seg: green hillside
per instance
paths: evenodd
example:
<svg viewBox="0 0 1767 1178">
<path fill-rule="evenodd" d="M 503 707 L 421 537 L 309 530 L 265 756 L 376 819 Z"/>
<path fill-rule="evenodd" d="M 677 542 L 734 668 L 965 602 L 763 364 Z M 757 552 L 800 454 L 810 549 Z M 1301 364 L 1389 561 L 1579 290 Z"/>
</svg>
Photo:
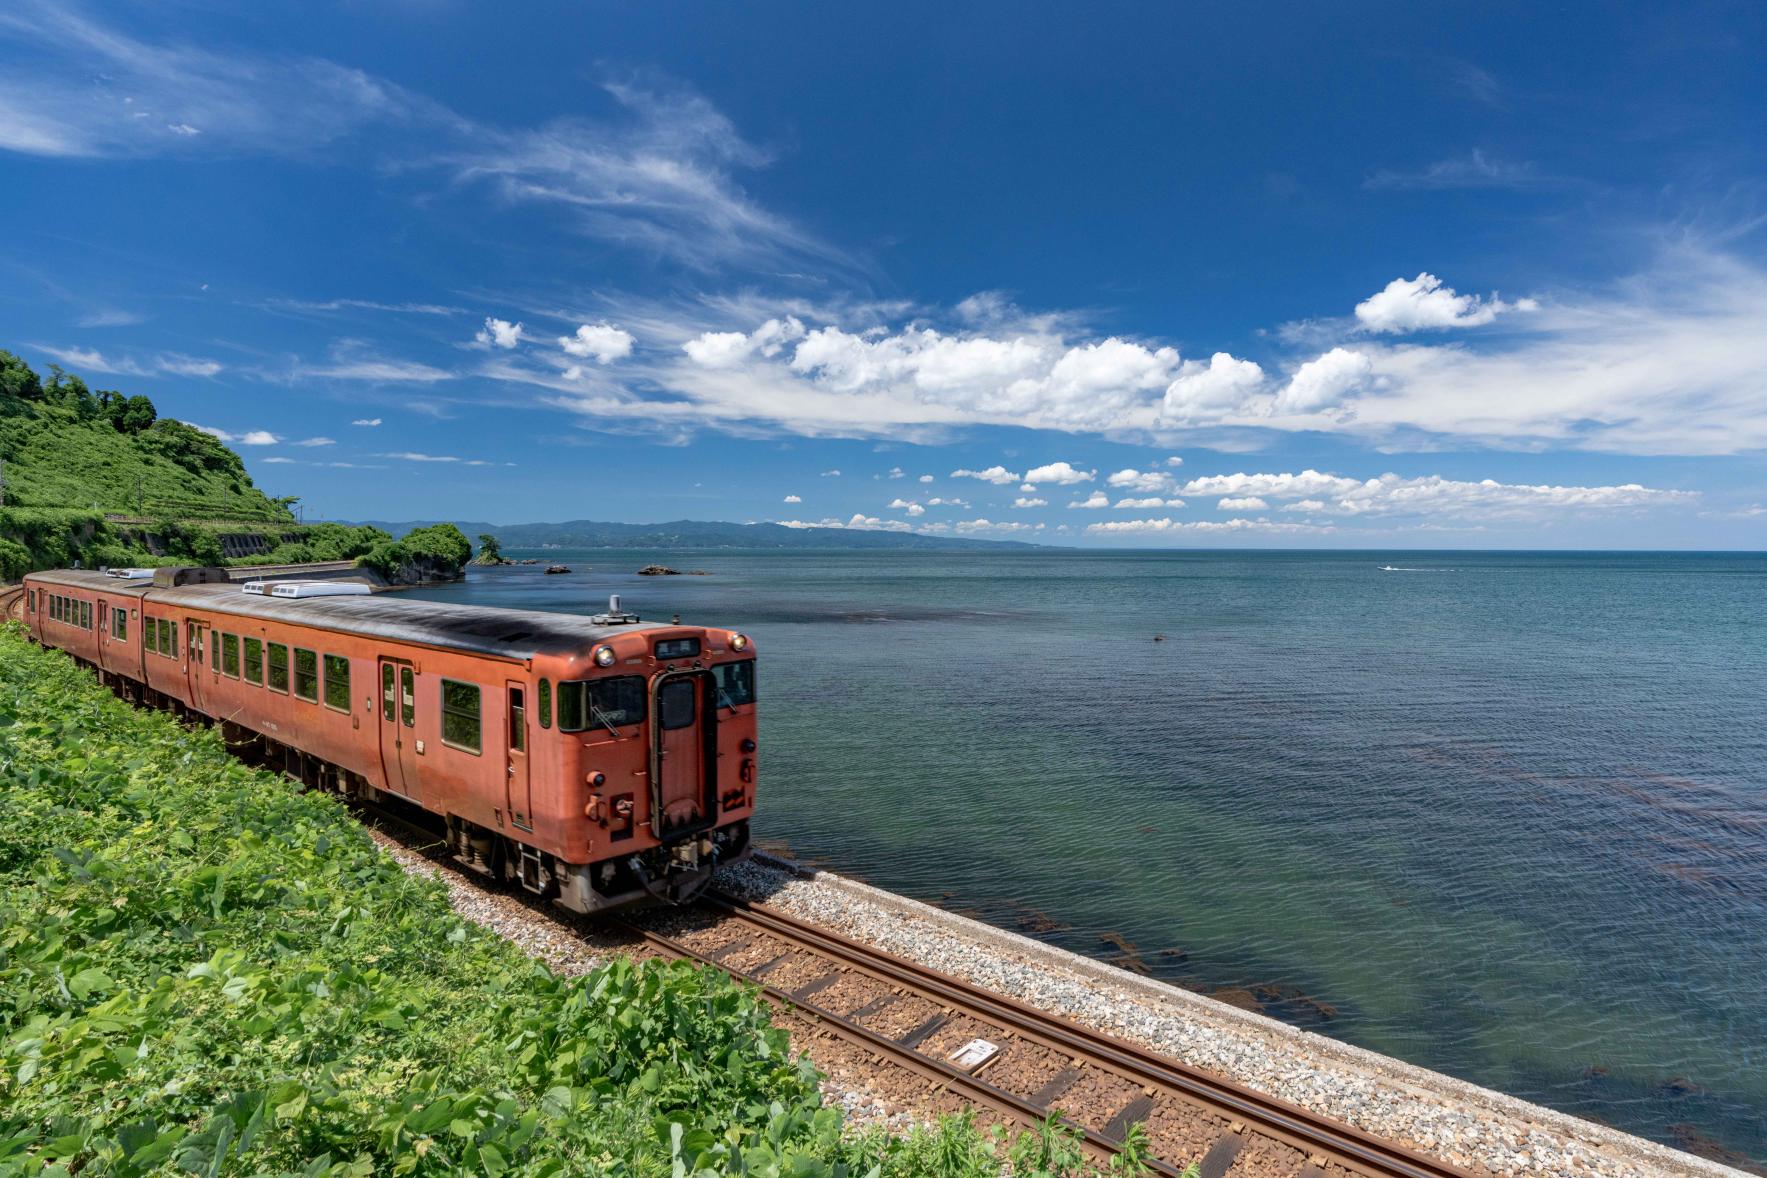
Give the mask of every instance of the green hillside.
<svg viewBox="0 0 1767 1178">
<path fill-rule="evenodd" d="M 148 397 L 91 388 L 79 377 L 56 370 L 44 381 L 15 355 L 0 350 L 0 460 L 4 460 L 5 505 L 98 510 L 135 516 L 250 520 L 268 523 L 295 522 L 286 502 L 272 500 L 255 487 L 239 456 L 218 440 L 180 421 L 160 418 Z"/>
<path fill-rule="evenodd" d="M 161 417 L 148 397 L 90 388 L 83 379 L 55 368 L 45 380 L 15 355 L 0 349 L 0 580 L 45 567 L 149 566 L 169 563 L 222 564 L 275 564 L 356 559 L 395 580 L 447 579 L 471 555 L 463 536 L 449 524 L 399 542 L 380 529 L 336 524 L 301 525 L 290 509 L 294 498 L 270 498 L 254 485 L 239 455 L 215 438 L 183 422 Z"/>
</svg>

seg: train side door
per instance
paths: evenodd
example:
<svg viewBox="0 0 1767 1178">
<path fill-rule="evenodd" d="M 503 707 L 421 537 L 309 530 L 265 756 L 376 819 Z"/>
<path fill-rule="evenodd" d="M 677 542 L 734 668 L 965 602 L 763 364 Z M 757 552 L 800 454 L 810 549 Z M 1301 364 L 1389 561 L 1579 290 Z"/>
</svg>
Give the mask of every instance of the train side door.
<svg viewBox="0 0 1767 1178">
<path fill-rule="evenodd" d="M 708 803 L 706 740 L 709 728 L 702 696 L 703 675 L 698 674 L 662 678 L 655 690 L 653 710 L 653 831 L 660 837 L 702 826 L 711 812 Z"/>
<path fill-rule="evenodd" d="M 416 703 L 413 667 L 409 663 L 384 658 L 379 661 L 380 708 L 379 739 L 384 774 L 388 789 L 413 800 L 418 796 L 419 784 L 415 744 Z"/>
<path fill-rule="evenodd" d="M 191 705 L 201 712 L 207 712 L 205 687 L 203 676 L 209 636 L 206 626 L 201 622 L 187 619 L 185 623 L 185 638 L 184 651 L 188 693 Z"/>
<path fill-rule="evenodd" d="M 507 807 L 514 825 L 527 830 L 532 830 L 531 789 L 525 685 L 514 682 L 506 682 Z"/>
</svg>

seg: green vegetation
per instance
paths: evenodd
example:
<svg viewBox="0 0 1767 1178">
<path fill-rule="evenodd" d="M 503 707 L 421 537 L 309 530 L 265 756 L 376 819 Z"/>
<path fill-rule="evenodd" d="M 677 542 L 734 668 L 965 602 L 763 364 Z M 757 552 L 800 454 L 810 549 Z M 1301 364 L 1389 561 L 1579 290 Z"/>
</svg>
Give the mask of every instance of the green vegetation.
<svg viewBox="0 0 1767 1178">
<path fill-rule="evenodd" d="M 413 878 L 384 856 L 339 803 L 229 758 L 217 736 L 120 703 L 63 656 L 34 647 L 12 626 L 0 633 L 0 1175 L 278 1174 L 285 1175 L 576 1174 L 849 1178 L 918 1175 L 1057 1177 L 1085 1172 L 1072 1136 L 1053 1129 L 1006 1144 L 958 1118 L 902 1138 L 844 1130 L 837 1110 L 821 1107 L 815 1072 L 792 1058 L 757 997 L 719 973 L 683 964 L 615 962 L 581 979 L 560 979 L 453 913 L 440 883 Z"/>
<path fill-rule="evenodd" d="M 428 581 L 457 579 L 472 556 L 471 546 L 459 528 L 452 524 L 437 524 L 412 530 L 397 541 L 387 537 L 361 558 L 360 563 L 379 572 L 389 580 L 399 583 L 420 583 Z"/>
<path fill-rule="evenodd" d="M 489 533 L 482 533 L 478 535 L 479 551 L 472 563 L 480 565 L 501 565 L 509 562 L 502 555 L 499 539 L 494 535 Z"/>
<path fill-rule="evenodd" d="M 254 485 L 239 456 L 217 439 L 182 422 L 159 418 L 151 399 L 91 388 L 79 377 L 55 368 L 46 382 L 11 352 L 0 351 L 0 459 L 4 459 L 6 505 L 127 513 L 145 519 L 191 516 L 270 523 L 295 522 L 285 502 L 271 499 Z"/>
<path fill-rule="evenodd" d="M 297 523 L 291 509 L 296 498 L 270 498 L 254 485 L 239 455 L 216 438 L 182 422 L 161 417 L 148 397 L 90 388 L 81 378 L 54 368 L 46 382 L 16 355 L 0 350 L 0 456 L 4 505 L 0 507 L 0 579 L 12 580 L 33 569 L 80 565 L 91 568 L 185 564 L 218 565 L 282 564 L 362 559 L 393 545 L 393 537 L 379 528 Z M 463 555 L 450 572 L 437 560 L 428 561 L 426 580 L 452 579 L 467 560 Z M 415 554 L 428 558 L 440 551 L 437 542 L 420 542 Z M 398 567 L 403 561 L 392 558 L 373 565 Z"/>
</svg>

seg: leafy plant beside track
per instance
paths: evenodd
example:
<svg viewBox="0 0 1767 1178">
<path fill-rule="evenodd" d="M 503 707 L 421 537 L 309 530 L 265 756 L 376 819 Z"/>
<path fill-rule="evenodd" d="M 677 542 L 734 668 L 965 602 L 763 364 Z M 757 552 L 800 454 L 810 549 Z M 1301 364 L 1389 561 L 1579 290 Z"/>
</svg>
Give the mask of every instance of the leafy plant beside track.
<svg viewBox="0 0 1767 1178">
<path fill-rule="evenodd" d="M 755 1175 L 1074 1174 L 1083 1168 L 1070 1140 L 1049 1130 L 1007 1146 L 958 1119 L 902 1137 L 844 1131 L 838 1110 L 822 1107 L 814 1069 L 792 1057 L 762 1002 L 721 974 L 681 964 L 615 962 L 582 979 L 560 979 L 453 913 L 439 884 L 411 878 L 380 852 L 340 804 L 230 759 L 217 738 L 122 704 L 63 656 L 35 648 L 12 626 L 0 638 L 0 1174 L 503 1174 Z"/>
</svg>

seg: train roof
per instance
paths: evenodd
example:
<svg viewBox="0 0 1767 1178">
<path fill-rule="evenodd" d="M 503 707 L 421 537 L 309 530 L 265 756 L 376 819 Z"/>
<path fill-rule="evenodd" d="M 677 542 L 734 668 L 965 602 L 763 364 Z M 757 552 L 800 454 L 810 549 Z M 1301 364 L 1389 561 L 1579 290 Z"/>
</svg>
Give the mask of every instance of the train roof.
<svg viewBox="0 0 1767 1178">
<path fill-rule="evenodd" d="M 174 588 L 154 588 L 150 579 L 125 580 L 100 573 L 73 569 L 30 574 L 44 582 L 97 591 L 138 593 L 151 603 L 308 625 L 337 632 L 524 661 L 540 654 L 570 654 L 626 632 L 664 628 L 662 623 L 601 624 L 588 616 L 398 598 L 397 594 L 282 598 L 247 592 L 237 583 L 187 585 Z"/>
</svg>

